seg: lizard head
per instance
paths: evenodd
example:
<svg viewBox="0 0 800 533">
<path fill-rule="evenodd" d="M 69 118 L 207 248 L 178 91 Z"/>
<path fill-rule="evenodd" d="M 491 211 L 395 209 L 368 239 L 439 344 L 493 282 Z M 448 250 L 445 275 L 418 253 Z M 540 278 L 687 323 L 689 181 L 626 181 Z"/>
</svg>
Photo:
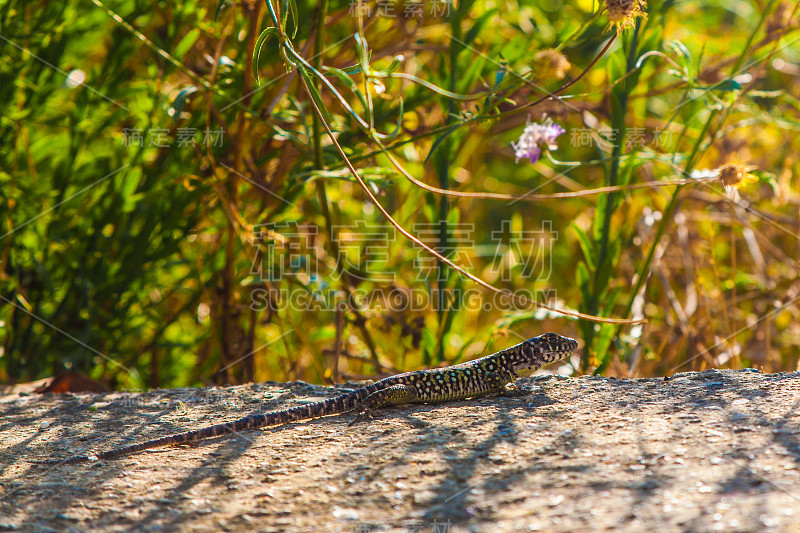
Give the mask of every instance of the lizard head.
<svg viewBox="0 0 800 533">
<path fill-rule="evenodd" d="M 576 340 L 553 333 L 546 333 L 539 336 L 531 338 L 516 346 L 514 355 L 512 356 L 515 373 L 519 376 L 528 376 L 539 368 L 548 364 L 568 357 L 577 350 L 579 344 Z"/>
</svg>

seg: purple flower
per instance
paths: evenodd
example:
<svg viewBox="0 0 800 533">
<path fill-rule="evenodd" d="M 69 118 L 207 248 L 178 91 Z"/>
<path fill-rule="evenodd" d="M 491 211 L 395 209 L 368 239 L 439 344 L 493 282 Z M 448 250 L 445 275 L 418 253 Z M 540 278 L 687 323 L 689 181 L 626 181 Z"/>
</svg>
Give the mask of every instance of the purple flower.
<svg viewBox="0 0 800 533">
<path fill-rule="evenodd" d="M 542 124 L 536 123 L 531 123 L 527 124 L 522 134 L 516 143 L 512 142 L 511 144 L 515 151 L 516 162 L 523 158 L 529 158 L 531 163 L 535 163 L 541 154 L 543 148 L 550 150 L 557 149 L 556 138 L 567 131 L 559 125 L 555 123 L 548 117 Z"/>
</svg>

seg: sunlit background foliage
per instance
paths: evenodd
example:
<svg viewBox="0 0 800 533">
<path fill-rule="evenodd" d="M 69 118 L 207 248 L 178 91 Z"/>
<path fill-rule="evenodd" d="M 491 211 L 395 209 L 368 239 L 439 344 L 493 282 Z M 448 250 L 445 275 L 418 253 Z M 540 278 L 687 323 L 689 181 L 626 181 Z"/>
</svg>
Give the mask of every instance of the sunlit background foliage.
<svg viewBox="0 0 800 533">
<path fill-rule="evenodd" d="M 316 2 L 81 0 L 19 2 L 0 3 L 0 379 L 17 383 L 73 369 L 120 389 L 291 379 L 331 382 L 463 361 L 549 330 L 582 339 L 581 357 L 560 370 L 634 377 L 719 367 L 796 371 L 800 352 L 799 216 L 800 14 L 797 3 L 785 1 L 648 2 L 645 16 L 612 25 L 605 4 L 590 1 Z M 399 226 L 496 289 L 526 294 L 557 309 L 647 323 L 611 324 L 575 319 L 505 298 L 440 262 L 400 233 L 367 197 L 316 114 L 308 94 L 315 94 L 322 116 L 366 186 Z M 549 121 L 567 130 L 538 161 L 518 160 L 512 147 L 527 123 Z M 453 191 L 521 196 L 516 199 L 446 196 L 419 184 Z M 557 195 L 612 186 L 616 192 Z"/>
</svg>

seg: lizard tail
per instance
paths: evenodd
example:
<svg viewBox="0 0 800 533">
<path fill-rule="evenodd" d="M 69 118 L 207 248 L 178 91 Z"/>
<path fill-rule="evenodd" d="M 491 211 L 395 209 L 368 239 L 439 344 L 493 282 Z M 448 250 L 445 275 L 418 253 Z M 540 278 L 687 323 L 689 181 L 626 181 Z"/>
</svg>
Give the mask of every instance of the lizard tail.
<svg viewBox="0 0 800 533">
<path fill-rule="evenodd" d="M 235 432 L 282 425 L 294 422 L 347 412 L 359 407 L 364 398 L 380 388 L 373 384 L 336 397 L 291 408 L 257 415 L 253 415 L 229 422 L 210 426 L 192 431 L 170 435 L 140 443 L 90 455 L 77 455 L 64 459 L 42 460 L 27 461 L 34 464 L 47 465 L 73 464 L 105 459 L 112 459 L 150 449 L 164 446 L 194 442 Z"/>
</svg>

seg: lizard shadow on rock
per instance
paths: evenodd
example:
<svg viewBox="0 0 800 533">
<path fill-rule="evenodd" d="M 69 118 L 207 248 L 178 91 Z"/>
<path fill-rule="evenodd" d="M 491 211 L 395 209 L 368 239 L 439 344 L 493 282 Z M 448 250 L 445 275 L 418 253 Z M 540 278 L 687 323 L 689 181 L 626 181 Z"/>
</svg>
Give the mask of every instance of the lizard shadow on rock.
<svg viewBox="0 0 800 533">
<path fill-rule="evenodd" d="M 203 440 L 198 445 L 218 442 L 224 439 L 232 439 L 212 453 L 216 458 L 212 460 L 206 460 L 202 464 L 183 474 L 183 480 L 163 496 L 166 501 L 179 502 L 191 488 L 204 481 L 217 485 L 221 485 L 241 476 L 226 474 L 224 469 L 248 451 L 235 442 L 236 436 L 254 442 L 247 434 L 252 432 L 236 432 L 231 434 Z M 184 526 L 186 518 L 196 514 L 196 508 L 176 508 L 180 511 L 167 519 L 158 507 L 137 521 L 143 527 L 158 521 L 160 527 L 169 529 Z M 285 431 L 297 431 L 298 426 L 325 427 L 330 425 L 333 419 L 339 419 L 353 413 L 343 413 L 338 416 L 311 419 L 285 425 L 265 428 L 270 434 Z M 402 411 L 408 405 L 378 410 L 377 417 L 389 419 L 404 419 Z M 382 468 L 367 464 L 355 469 L 369 469 L 371 477 L 378 474 Z M 328 390 L 326 396 L 336 396 L 344 391 L 336 390 L 332 394 Z M 393 431 L 386 431 L 382 435 L 390 435 Z M 276 407 L 280 409 L 293 406 L 289 405 Z M 276 466 L 281 464 L 276 460 Z M 209 466 L 216 467 L 209 470 Z"/>
<path fill-rule="evenodd" d="M 705 470 L 698 471 L 698 481 L 704 481 L 718 497 L 734 497 L 738 494 L 761 494 L 768 500 L 770 492 L 784 492 L 797 499 L 800 495 L 790 486 L 774 483 L 758 464 L 759 459 L 768 456 L 769 448 L 776 444 L 787 452 L 796 466 L 800 464 L 800 443 L 795 435 L 800 434 L 800 424 L 792 420 L 800 407 L 800 400 L 796 400 L 779 418 L 774 416 L 776 405 L 786 406 L 785 402 L 774 402 L 775 397 L 798 390 L 800 373 L 784 374 L 758 374 L 757 379 L 750 370 L 709 370 L 702 372 L 683 373 L 675 376 L 653 392 L 653 396 L 662 405 L 659 415 L 665 415 L 672 423 L 672 434 L 667 440 L 668 448 L 672 443 L 679 444 L 698 460 L 708 462 L 707 468 L 713 469 L 715 464 L 726 465 L 720 468 L 732 471 L 723 479 L 716 478 Z M 720 427 L 725 434 L 721 439 L 708 442 L 699 429 L 710 425 Z M 703 530 L 701 515 L 687 518 L 683 525 L 685 531 Z M 745 530 L 760 530 L 764 525 L 754 517 L 751 524 L 740 524 Z M 664 478 L 673 482 L 683 482 L 668 474 Z M 687 432 L 687 426 L 698 424 L 697 430 Z M 756 443 L 763 438 L 762 445 L 753 445 L 755 435 Z M 686 441 L 687 434 L 695 436 Z M 660 466 L 657 462 L 654 467 L 660 471 Z"/>
<path fill-rule="evenodd" d="M 699 409 L 715 406 L 724 407 L 730 403 L 721 393 L 741 389 L 742 382 L 736 378 L 738 372 L 749 374 L 748 370 L 736 371 L 711 369 L 701 372 L 689 372 L 676 374 L 667 379 L 638 379 L 634 380 L 607 378 L 594 378 L 603 380 L 597 386 L 625 391 L 626 399 L 615 402 L 617 405 L 634 407 L 650 404 L 664 404 L 662 414 L 672 414 L 678 410 Z M 766 391 L 747 389 L 747 397 L 752 398 L 766 395 Z M 647 384 L 647 395 L 643 395 L 637 384 Z M 634 398 L 630 398 L 630 393 L 639 394 Z M 681 395 L 675 395 L 676 388 Z"/>
<path fill-rule="evenodd" d="M 40 498 L 25 508 L 21 519 L 26 523 L 33 523 L 41 517 L 49 515 L 60 516 L 85 499 L 92 499 L 100 493 L 102 484 L 118 475 L 117 468 L 97 469 L 94 464 L 79 464 L 77 465 L 31 465 L 27 476 L 36 476 L 43 481 L 35 485 L 44 492 L 49 493 L 43 487 L 48 484 L 47 480 L 55 476 L 59 481 L 58 497 Z M 90 411 L 88 405 L 103 401 L 109 393 L 68 396 L 71 406 L 62 401 L 53 406 L 48 413 L 38 413 L 39 420 L 51 417 L 59 422 L 55 426 L 68 427 L 78 425 L 91 427 L 86 433 L 87 437 L 76 437 L 72 435 L 60 435 L 50 440 L 46 446 L 49 451 L 60 450 L 66 447 L 73 448 L 77 441 L 85 441 L 94 435 L 106 435 L 117 432 L 120 422 L 115 416 L 120 408 L 126 411 L 125 415 L 129 415 L 130 408 L 114 402 L 96 411 Z M 154 418 L 150 416 L 138 426 L 139 431 L 154 424 Z M 31 447 L 27 446 L 18 456 L 20 460 L 31 458 Z M 109 412 L 111 416 L 98 418 L 97 412 Z M 31 438 L 30 442 L 43 434 L 37 431 Z M 97 437 L 95 437 L 92 444 L 86 447 L 95 448 Z M 92 469 L 90 475 L 85 474 L 87 467 Z M 52 427 L 47 431 L 55 431 Z M 86 450 L 77 450 L 81 453 Z"/>
<path fill-rule="evenodd" d="M 366 471 L 360 476 L 362 480 L 374 478 L 387 468 L 398 469 L 407 469 L 409 464 L 416 462 L 420 455 L 432 450 L 439 453 L 443 462 L 450 464 L 446 478 L 434 492 L 435 496 L 433 500 L 424 504 L 429 508 L 443 502 L 447 508 L 443 514 L 435 515 L 428 513 L 423 518 L 441 523 L 445 520 L 465 517 L 463 501 L 458 501 L 458 490 L 461 483 L 469 483 L 482 457 L 487 455 L 498 439 L 515 441 L 518 430 L 507 422 L 498 424 L 490 438 L 476 446 L 470 446 L 474 441 L 464 436 L 470 429 L 490 423 L 489 417 L 466 421 L 457 428 L 444 429 L 436 420 L 453 413 L 446 408 L 455 404 L 463 408 L 474 408 L 504 399 L 493 397 L 489 399 L 477 399 L 431 404 L 400 405 L 380 410 L 378 416 L 383 419 L 402 421 L 418 430 L 419 439 L 398 448 L 394 432 L 382 432 L 371 437 L 373 449 L 386 446 L 392 454 L 384 465 L 353 465 L 353 469 L 341 474 L 342 479 L 351 475 L 352 470 Z M 356 526 L 361 530 L 380 530 L 388 524 L 381 522 L 361 522 Z M 426 467 L 422 466 L 417 475 L 437 474 L 442 470 L 437 466 Z M 456 447 L 473 450 L 467 458 L 454 457 Z M 455 495 L 456 499 L 451 505 L 447 495 Z M 430 461 L 425 457 L 420 464 L 427 465 Z M 363 497 L 371 498 L 370 492 Z"/>
<path fill-rule="evenodd" d="M 475 479 L 486 466 L 487 460 L 500 442 L 517 445 L 520 434 L 530 429 L 520 427 L 518 421 L 528 421 L 538 407 L 557 403 L 544 393 L 538 393 L 524 398 L 510 398 L 494 397 L 476 400 L 477 405 L 497 405 L 500 409 L 490 417 L 481 418 L 461 426 L 458 431 L 449 434 L 447 442 L 451 447 L 443 447 L 441 439 L 427 435 L 418 444 L 408 448 L 403 457 L 397 458 L 398 465 L 416 461 L 414 455 L 434 449 L 439 451 L 443 462 L 448 465 L 447 473 L 437 486 L 431 489 L 432 499 L 421 504 L 428 508 L 421 517 L 431 523 L 447 521 L 455 523 L 474 518 L 490 521 L 497 510 L 468 502 L 472 490 L 486 493 L 507 491 L 522 480 L 527 473 L 544 469 L 563 471 L 565 467 L 554 467 L 536 463 L 520 467 L 506 468 L 503 472 Z M 465 430 L 490 424 L 494 425 L 490 436 L 476 443 Z M 555 448 L 570 449 L 576 445 L 572 436 L 556 438 Z M 460 445 L 468 454 L 454 457 L 453 444 Z M 429 427 L 436 425 L 417 420 L 413 423 L 416 427 L 425 426 Z M 494 464 L 503 464 L 506 460 L 499 456 L 494 459 Z M 527 409 L 524 413 L 515 412 L 520 406 Z M 416 417 L 408 416 L 412 421 Z M 566 467 L 572 471 L 575 467 Z"/>
<path fill-rule="evenodd" d="M 632 520 L 636 518 L 636 510 L 648 502 L 651 498 L 656 497 L 659 489 L 670 481 L 671 477 L 663 471 L 666 466 L 659 463 L 658 459 L 661 455 L 648 448 L 652 443 L 651 439 L 645 438 L 645 431 L 642 416 L 634 416 L 634 425 L 640 430 L 636 432 L 637 438 L 637 446 L 639 450 L 639 463 L 646 468 L 640 473 L 644 479 L 640 481 L 630 481 L 622 483 L 624 488 L 631 491 L 633 495 L 630 506 L 630 512 L 627 518 Z M 640 408 L 635 403 L 628 411 L 632 414 Z"/>
<path fill-rule="evenodd" d="M 744 452 L 740 451 L 738 446 L 733 445 L 733 451 L 712 450 L 719 454 L 721 459 L 736 466 L 735 471 L 725 480 L 717 481 L 718 488 L 715 492 L 721 495 L 733 495 L 743 493 L 767 493 L 776 491 L 785 492 L 797 500 L 800 495 L 793 486 L 788 487 L 771 481 L 768 474 L 762 474 L 763 470 L 756 464 L 756 458 L 762 457 L 764 451 L 772 444 L 777 442 L 792 454 L 794 462 L 798 463 L 798 445 L 795 438 L 788 443 L 779 438 L 774 438 L 757 449 L 751 448 Z M 741 428 L 742 421 L 739 417 L 731 423 L 737 423 Z M 762 427 L 767 427 L 775 422 L 766 421 Z M 753 524 L 755 528 L 761 524 Z"/>
<path fill-rule="evenodd" d="M 187 429 L 180 420 L 158 421 L 162 416 L 173 414 L 173 410 L 159 407 L 154 414 L 145 410 L 152 396 L 153 404 L 158 405 L 165 399 L 172 400 L 177 395 L 180 402 L 195 402 L 194 396 L 187 398 L 185 390 L 176 395 L 168 390 L 149 393 L 137 394 L 109 404 L 93 412 L 89 411 L 87 405 L 102 401 L 107 394 L 87 395 L 90 401 L 70 406 L 65 410 L 64 405 L 55 405 L 48 414 L 63 426 L 92 424 L 92 426 L 80 440 L 92 439 L 92 444 L 74 452 L 82 455 L 90 451 L 100 451 L 115 446 L 107 444 L 108 433 L 118 434 L 120 426 L 128 429 L 135 427 L 134 431 L 126 435 L 125 439 L 134 442 L 157 438 L 152 429 L 157 427 L 159 435 L 183 432 Z M 29 521 L 44 511 L 59 515 L 71 508 L 77 499 L 98 497 L 105 481 L 118 477 L 122 466 L 115 459 L 95 463 L 68 465 L 39 465 L 31 467 L 40 471 L 42 476 L 54 474 L 68 485 L 71 478 L 80 479 L 74 485 L 82 490 L 63 491 L 55 501 L 43 501 L 44 508 L 29 508 L 24 520 Z M 74 447 L 76 439 L 67 434 L 51 440 L 47 445 L 47 450 L 59 450 L 68 445 Z M 183 484 L 170 492 L 173 495 L 204 479 L 208 475 L 199 475 L 195 472 L 206 465 L 202 465 L 189 474 Z M 243 454 L 245 450 L 235 438 L 228 446 Z M 29 445 L 17 456 L 29 458 L 31 449 Z M 86 469 L 91 469 L 91 483 L 86 483 Z M 97 413 L 106 411 L 110 416 L 98 417 Z M 198 389 L 197 394 L 204 397 L 205 389 Z M 167 453 L 175 451 L 168 447 L 162 450 Z M 38 414 L 38 421 L 49 416 Z M 96 444 L 97 439 L 103 440 L 106 444 Z M 143 527 L 147 524 L 146 518 L 140 522 Z M 137 423 L 129 420 L 134 417 L 138 418 Z M 35 433 L 30 440 L 34 439 L 41 433 Z M 61 454 L 51 452 L 50 456 L 57 456 Z M 229 450 L 226 455 L 234 460 Z M 237 418 L 243 414 L 236 413 Z M 212 442 L 218 439 L 208 439 Z M 127 444 L 117 443 L 122 446 Z"/>
<path fill-rule="evenodd" d="M 688 424 L 700 421 L 700 415 L 711 409 L 727 410 L 731 408 L 734 401 L 743 398 L 749 400 L 766 397 L 768 392 L 757 388 L 747 387 L 739 377 L 748 375 L 751 371 L 721 371 L 713 369 L 701 372 L 691 372 L 676 374 L 668 380 L 660 379 L 647 379 L 629 380 L 603 379 L 602 388 L 620 391 L 619 398 L 612 402 L 615 406 L 630 409 L 637 409 L 642 406 L 653 405 L 657 406 L 659 414 L 672 419 L 679 412 Z M 675 438 L 681 438 L 680 427 L 675 430 Z M 737 394 L 734 398 L 730 398 L 731 393 Z M 642 389 L 641 384 L 645 384 L 646 388 Z"/>
<path fill-rule="evenodd" d="M 25 416 L 13 419 L 13 415 L 5 414 L 12 417 L 11 425 L 20 425 L 31 428 L 29 436 L 15 445 L 4 447 L 2 451 L 3 460 L 0 464 L 0 472 L 5 473 L 8 468 L 22 464 L 30 469 L 25 474 L 26 481 L 5 485 L 1 505 L 9 505 L 9 517 L 15 511 L 21 511 L 19 518 L 23 527 L 37 529 L 35 525 L 37 521 L 51 513 L 60 514 L 71 507 L 75 501 L 85 497 L 89 491 L 80 481 L 72 482 L 77 477 L 72 471 L 65 473 L 49 468 L 42 472 L 39 467 L 24 464 L 30 456 L 31 448 L 42 435 L 41 429 L 42 418 L 64 418 L 65 402 L 60 402 L 45 411 L 38 410 L 36 416 Z M 58 487 L 58 497 L 51 497 L 53 486 Z M 27 480 L 32 477 L 38 479 L 32 488 Z M 82 405 L 69 405 L 69 411 L 73 412 Z M 17 497 L 21 494 L 25 505 L 18 503 Z M 30 412 L 30 409 L 19 409 L 18 412 Z M 36 494 L 41 497 L 33 498 L 30 494 Z M 44 493 L 50 497 L 43 497 Z M 53 477 L 57 478 L 54 482 Z"/>
<path fill-rule="evenodd" d="M 769 395 L 768 391 L 751 387 L 751 383 L 744 382 L 739 378 L 748 374 L 743 371 L 731 371 L 721 372 L 717 370 L 710 370 L 698 373 L 689 373 L 675 377 L 665 383 L 674 389 L 678 389 L 682 396 L 669 395 L 661 400 L 666 404 L 662 414 L 672 414 L 677 412 L 696 413 L 712 408 L 718 408 L 726 410 L 731 408 L 735 400 L 744 399 L 748 401 L 758 398 L 764 398 Z M 735 393 L 736 397 L 732 399 L 725 398 L 722 393 Z"/>
<path fill-rule="evenodd" d="M 6 431 L 10 431 L 21 427 L 30 428 L 29 436 L 19 443 L 12 446 L 5 445 L 0 453 L 2 454 L 2 462 L 0 462 L 0 473 L 5 473 L 6 468 L 30 458 L 33 443 L 40 438 L 43 432 L 43 421 L 50 418 L 57 419 L 63 419 L 65 411 L 73 412 L 77 410 L 85 410 L 85 407 L 78 403 L 77 398 L 71 397 L 69 402 L 60 402 L 43 410 L 39 407 L 36 411 L 30 407 L 4 406 L 2 417 L 9 421 L 0 425 L 0 434 Z"/>
<path fill-rule="evenodd" d="M 797 400 L 791 409 L 783 418 L 773 433 L 773 440 L 791 454 L 793 460 L 796 465 L 800 466 L 800 441 L 794 435 L 800 434 L 800 424 L 787 422 L 790 412 L 797 412 L 800 407 L 800 400 Z M 768 423 L 765 419 L 764 424 Z"/>
<path fill-rule="evenodd" d="M 795 465 L 800 464 L 800 443 L 793 435 L 800 433 L 800 425 L 789 420 L 800 407 L 800 400 L 796 401 L 780 419 L 770 418 L 749 400 L 766 397 L 765 405 L 771 406 L 770 391 L 777 392 L 781 391 L 779 383 L 784 380 L 791 380 L 795 383 L 800 382 L 800 373 L 765 375 L 756 383 L 743 379 L 748 374 L 743 371 L 707 371 L 680 376 L 682 380 L 672 385 L 679 385 L 682 391 L 686 390 L 685 401 L 677 402 L 672 398 L 672 409 L 665 411 L 671 414 L 681 411 L 685 413 L 673 427 L 674 438 L 679 441 L 685 434 L 685 425 L 704 422 L 702 414 L 708 417 L 708 408 L 720 408 L 721 420 L 717 422 L 732 430 L 732 435 L 723 440 L 721 445 L 707 442 L 700 438 L 692 440 L 692 445 L 710 456 L 717 456 L 722 461 L 733 464 L 736 468 L 727 480 L 714 481 L 720 495 L 763 490 L 765 486 L 786 492 L 786 489 L 774 484 L 753 465 L 755 458 L 763 456 L 770 444 L 777 444 L 790 454 Z M 735 436 L 748 434 L 754 431 L 763 434 L 769 433 L 771 438 L 755 450 L 750 443 L 736 441 Z M 736 393 L 737 398 L 729 401 L 721 397 L 721 391 Z M 734 402 L 739 399 L 747 400 L 740 409 Z M 708 396 L 713 396 L 712 400 L 707 400 Z"/>
<path fill-rule="evenodd" d="M 731 374 L 731 371 L 721 371 L 712 369 L 702 372 L 678 373 L 669 380 L 607 380 L 606 385 L 620 390 L 627 389 L 614 404 L 633 415 L 642 405 L 653 404 L 660 406 L 659 414 L 667 416 L 672 419 L 676 413 L 682 413 L 681 423 L 674 424 L 672 440 L 680 442 L 684 436 L 683 425 L 702 422 L 701 414 L 710 409 L 728 410 L 735 399 L 745 397 L 749 399 L 767 396 L 764 390 L 744 388 L 739 377 L 747 374 Z M 671 480 L 671 476 L 664 474 L 664 467 L 654 459 L 660 456 L 647 449 L 648 440 L 643 438 L 643 431 L 638 431 L 638 446 L 640 450 L 640 460 L 649 474 L 644 481 L 629 484 L 627 488 L 633 491 L 636 496 L 632 503 L 632 509 L 654 496 L 660 487 Z M 737 398 L 729 399 L 723 396 L 722 392 L 730 393 L 735 392 L 739 393 Z M 641 417 L 635 417 L 635 423 L 641 425 L 642 421 Z M 640 390 L 630 388 L 637 385 L 647 387 Z M 710 450 L 714 447 L 707 446 Z"/>
<path fill-rule="evenodd" d="M 800 424 L 789 420 L 800 410 L 800 398 L 778 419 L 770 418 L 762 411 L 752 407 L 743 412 L 731 412 L 728 417 L 728 423 L 735 428 L 734 433 L 746 434 L 759 428 L 762 432 L 767 429 L 772 437 L 756 450 L 751 449 L 746 453 L 725 453 L 721 456 L 737 464 L 737 472 L 721 485 L 720 492 L 724 494 L 751 490 L 762 487 L 765 483 L 782 491 L 786 489 L 774 484 L 765 476 L 758 473 L 759 467 L 751 467 L 755 457 L 762 457 L 770 446 L 776 444 L 787 452 L 796 468 L 800 463 L 800 441 L 794 435 L 800 434 Z M 797 498 L 800 494 L 793 493 L 793 497 Z M 775 380 L 780 381 L 781 377 Z"/>
<path fill-rule="evenodd" d="M 519 420 L 529 420 L 529 412 L 519 414 L 503 409 L 495 415 L 496 424 L 493 433 L 477 446 L 473 446 L 470 454 L 452 465 L 451 471 L 434 491 L 437 495 L 430 503 L 426 516 L 430 521 L 440 517 L 449 520 L 463 520 L 468 517 L 489 521 L 495 519 L 502 510 L 475 503 L 470 504 L 469 499 L 472 491 L 489 494 L 506 492 L 524 480 L 527 474 L 544 470 L 551 472 L 554 478 L 557 472 L 584 470 L 583 466 L 572 466 L 554 465 L 548 461 L 537 461 L 519 466 L 511 466 L 477 481 L 472 480 L 481 468 L 486 466 L 486 460 L 501 441 L 516 444 L 519 433 L 527 429 L 518 427 Z M 580 446 L 579 438 L 573 434 L 562 433 L 555 437 L 554 441 L 549 445 L 550 451 L 542 453 L 559 455 L 567 454 L 576 447 Z M 544 405 L 557 403 L 551 400 L 539 404 Z"/>
<path fill-rule="evenodd" d="M 598 376 L 582 376 L 578 378 L 584 402 L 589 403 L 598 411 L 609 412 L 617 416 L 621 415 L 629 417 L 639 430 L 634 432 L 636 436 L 635 446 L 638 451 L 637 466 L 644 467 L 638 472 L 631 472 L 629 479 L 624 480 L 580 482 L 585 490 L 597 492 L 613 490 L 627 491 L 631 493 L 630 511 L 626 519 L 635 519 L 635 508 L 642 505 L 655 496 L 659 488 L 667 478 L 662 472 L 655 460 L 659 455 L 648 448 L 649 441 L 645 436 L 642 414 L 647 405 L 660 403 L 664 401 L 663 389 L 659 389 L 664 381 L 652 379 L 639 379 L 633 380 L 610 378 Z M 591 432 L 592 425 L 588 425 L 586 430 Z M 589 449 L 594 446 L 590 442 Z"/>
<path fill-rule="evenodd" d="M 239 440 L 230 438 L 236 435 L 243 436 L 237 432 L 231 435 L 224 436 L 231 440 L 222 442 L 220 446 L 208 455 L 193 458 L 198 463 L 188 469 L 180 471 L 181 479 L 175 486 L 167 490 L 159 500 L 170 503 L 166 505 L 161 504 L 153 506 L 148 513 L 144 514 L 137 520 L 133 529 L 143 531 L 152 529 L 154 524 L 158 524 L 159 530 L 176 531 L 187 528 L 187 518 L 198 516 L 198 510 L 187 496 L 191 489 L 206 481 L 213 485 L 222 485 L 228 482 L 236 476 L 228 473 L 227 467 L 238 459 L 248 451 L 254 440 L 246 438 Z M 209 439 L 209 443 L 220 443 L 221 438 Z M 165 507 L 169 509 L 170 513 L 164 513 Z M 242 447 L 242 440 L 247 443 Z M 165 449 L 167 453 L 174 450 Z"/>
<path fill-rule="evenodd" d="M 637 413 L 641 413 L 646 405 L 663 401 L 663 396 L 658 394 L 645 394 L 661 384 L 661 380 L 622 380 L 611 378 L 588 376 L 577 378 L 586 402 L 592 404 L 594 408 L 605 411 L 618 409 L 623 414 L 630 415 L 636 425 L 642 427 L 643 419 Z M 575 484 L 580 486 L 587 499 L 591 499 L 587 492 L 599 493 L 603 491 L 616 490 L 629 491 L 632 495 L 628 519 L 636 518 L 635 509 L 644 504 L 656 495 L 658 489 L 667 478 L 654 460 L 659 456 L 648 448 L 643 428 L 636 432 L 639 455 L 639 463 L 647 470 L 642 470 L 641 479 L 619 479 L 611 481 L 586 481 L 584 476 L 580 479 L 574 480 Z M 562 448 L 568 451 L 579 447 L 580 443 L 579 435 L 574 435 L 571 443 L 569 438 L 561 437 Z M 592 472 L 597 470 L 596 460 L 584 467 L 571 467 L 571 471 Z M 593 425 L 589 423 L 584 429 L 591 434 Z M 552 472 L 565 471 L 564 467 L 551 468 Z M 587 445 L 590 450 L 594 447 L 590 440 Z M 588 399 L 593 395 L 599 395 L 594 399 Z"/>
<path fill-rule="evenodd" d="M 180 529 L 186 526 L 186 517 L 194 517 L 197 513 L 194 507 L 174 507 L 176 503 L 184 501 L 187 493 L 195 486 L 207 480 L 212 485 L 221 486 L 241 477 L 241 474 L 229 474 L 228 468 L 249 451 L 256 438 L 265 431 L 271 434 L 286 431 L 297 431 L 298 426 L 313 427 L 327 427 L 336 416 L 305 420 L 280 426 L 269 427 L 253 431 L 242 431 L 202 440 L 194 445 L 199 447 L 208 444 L 222 444 L 209 455 L 213 457 L 202 457 L 202 464 L 182 473 L 182 479 L 178 485 L 168 490 L 162 499 L 171 502 L 170 510 L 178 509 L 180 512 L 173 513 L 171 517 L 166 518 L 161 507 L 156 507 L 137 521 L 143 529 L 158 521 L 159 527 L 167 530 Z M 334 397 L 348 391 L 346 389 L 327 389 L 322 396 L 318 388 L 299 382 L 303 393 L 309 392 L 314 396 Z M 285 405 L 271 403 L 257 412 L 260 413 L 294 407 L 297 403 Z M 170 452 L 171 448 L 164 448 L 163 452 Z M 258 472 L 255 476 L 260 478 L 262 473 Z M 276 465 L 280 465 L 280 460 L 275 460 Z M 242 440 L 248 444 L 241 446 Z"/>
<path fill-rule="evenodd" d="M 773 441 L 785 449 L 791 455 L 795 465 L 800 466 L 800 440 L 794 435 L 800 435 L 800 423 L 789 421 L 800 409 L 800 398 L 798 398 L 779 420 L 769 419 L 763 411 L 758 413 L 759 416 L 757 421 L 761 426 L 773 428 Z M 780 374 L 772 376 L 770 381 L 776 382 L 774 387 L 781 387 L 783 381 L 789 381 L 800 389 L 800 372 L 794 372 L 790 374 Z"/>
</svg>

